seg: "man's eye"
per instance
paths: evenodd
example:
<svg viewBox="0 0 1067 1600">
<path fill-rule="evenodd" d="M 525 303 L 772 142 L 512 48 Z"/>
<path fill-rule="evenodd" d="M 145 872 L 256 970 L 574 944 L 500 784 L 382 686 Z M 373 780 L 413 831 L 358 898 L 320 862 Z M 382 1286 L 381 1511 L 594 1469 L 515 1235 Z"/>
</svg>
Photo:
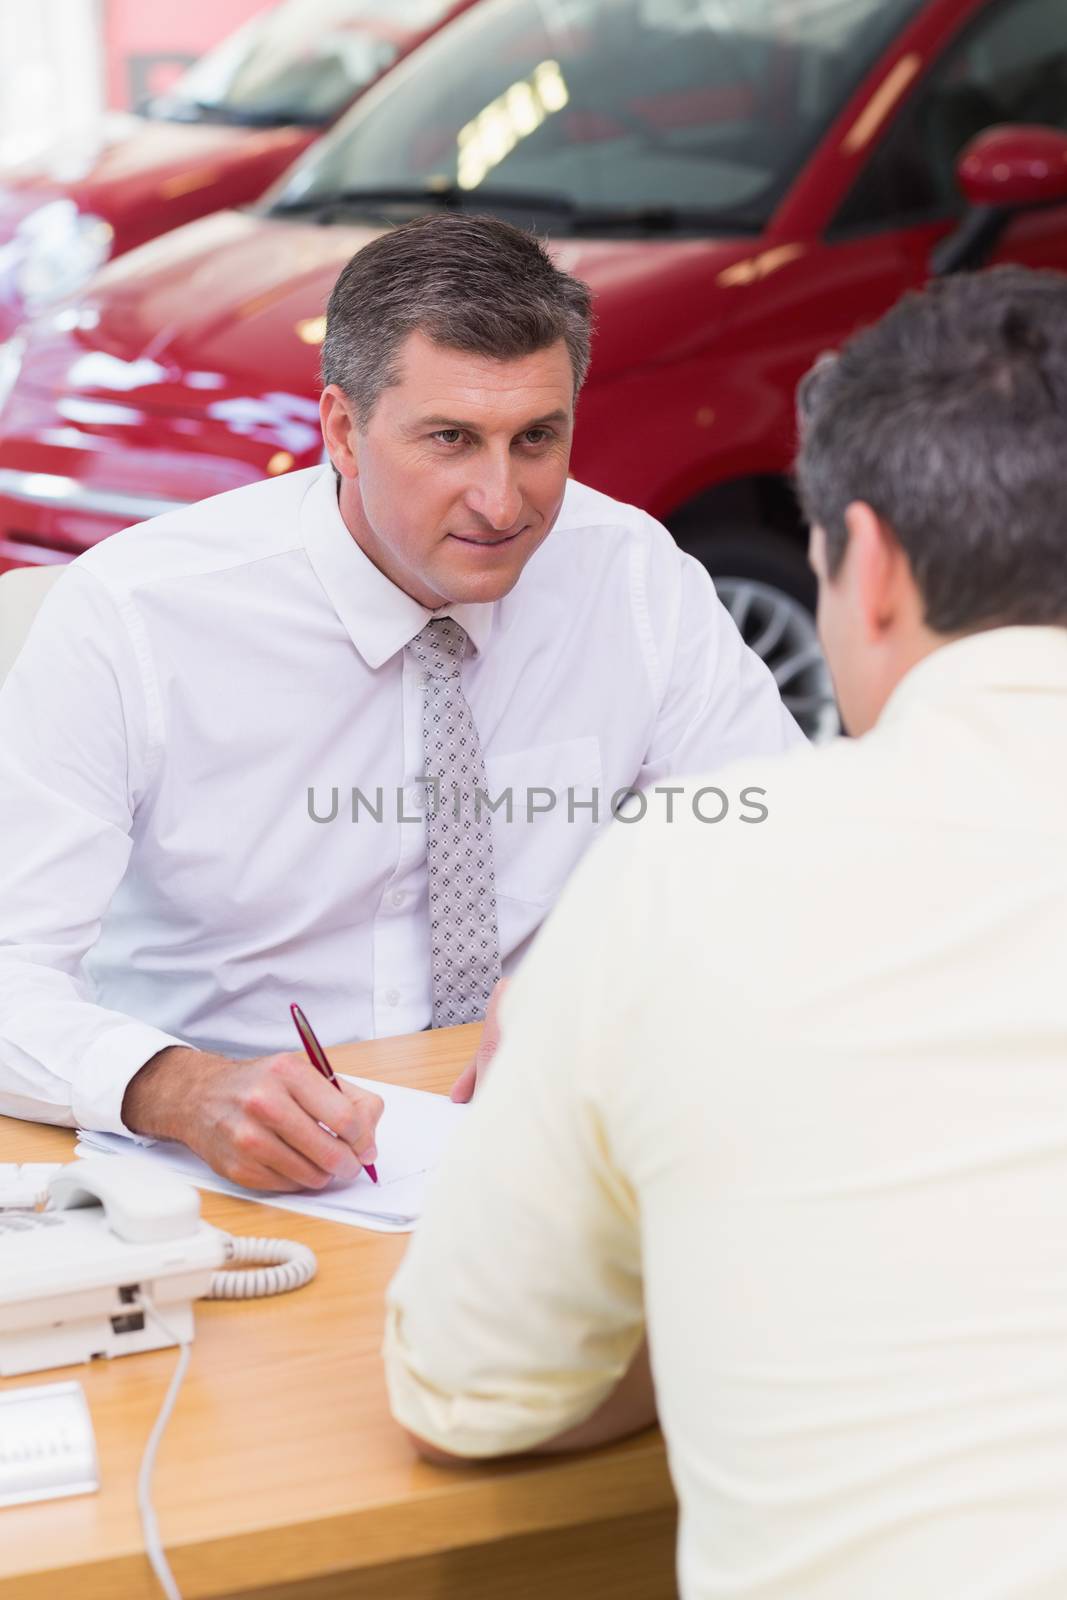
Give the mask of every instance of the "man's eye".
<svg viewBox="0 0 1067 1600">
<path fill-rule="evenodd" d="M 446 445 L 453 445 L 458 443 L 462 440 L 463 436 L 462 430 L 453 428 L 436 431 L 432 436 L 441 442 Z"/>
<path fill-rule="evenodd" d="M 523 437 L 528 444 L 534 445 L 538 445 L 544 442 L 552 436 L 548 429 L 538 427 L 527 430 Z"/>
</svg>

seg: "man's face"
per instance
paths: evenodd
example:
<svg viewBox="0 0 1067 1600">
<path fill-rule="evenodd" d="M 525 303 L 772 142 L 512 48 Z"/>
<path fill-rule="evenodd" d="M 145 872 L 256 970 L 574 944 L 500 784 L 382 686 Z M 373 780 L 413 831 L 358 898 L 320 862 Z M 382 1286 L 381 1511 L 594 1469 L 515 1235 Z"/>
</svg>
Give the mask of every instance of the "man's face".
<svg viewBox="0 0 1067 1600">
<path fill-rule="evenodd" d="M 399 587 L 431 610 L 451 602 L 490 602 L 511 591 L 528 559 L 547 536 L 560 510 L 566 484 L 573 426 L 574 388 L 571 362 L 563 340 L 529 356 L 506 360 L 484 358 L 441 347 L 417 331 L 409 336 L 399 353 L 400 382 L 384 389 L 364 431 L 359 429 L 340 391 L 328 390 L 323 402 L 324 430 L 332 456 L 342 475 L 339 503 L 346 524 L 365 553 Z"/>
</svg>

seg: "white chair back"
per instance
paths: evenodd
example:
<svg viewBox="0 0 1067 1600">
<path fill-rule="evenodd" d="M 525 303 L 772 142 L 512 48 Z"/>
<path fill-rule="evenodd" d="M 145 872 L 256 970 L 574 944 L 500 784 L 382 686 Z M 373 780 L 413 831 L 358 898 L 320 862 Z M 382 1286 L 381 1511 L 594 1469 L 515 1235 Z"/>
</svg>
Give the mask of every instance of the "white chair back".
<svg viewBox="0 0 1067 1600">
<path fill-rule="evenodd" d="M 48 591 L 64 570 L 63 563 L 25 568 L 17 568 L 0 575 L 0 684 L 2 684 L 22 647 L 34 618 Z"/>
</svg>

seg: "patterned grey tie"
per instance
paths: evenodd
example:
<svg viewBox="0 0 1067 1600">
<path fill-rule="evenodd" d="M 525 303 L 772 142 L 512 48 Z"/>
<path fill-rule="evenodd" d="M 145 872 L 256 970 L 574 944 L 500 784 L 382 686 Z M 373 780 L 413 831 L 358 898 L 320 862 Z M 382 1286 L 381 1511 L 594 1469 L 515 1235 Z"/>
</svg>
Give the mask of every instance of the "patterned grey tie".
<svg viewBox="0 0 1067 1600">
<path fill-rule="evenodd" d="M 483 1019 L 493 987 L 501 974 L 490 814 L 484 802 L 476 805 L 476 790 L 487 795 L 485 767 L 476 727 L 459 679 L 468 635 L 453 617 L 432 619 L 406 647 L 426 675 L 423 718 L 425 776 L 428 780 L 427 839 L 433 1011 L 434 1028 Z"/>
</svg>

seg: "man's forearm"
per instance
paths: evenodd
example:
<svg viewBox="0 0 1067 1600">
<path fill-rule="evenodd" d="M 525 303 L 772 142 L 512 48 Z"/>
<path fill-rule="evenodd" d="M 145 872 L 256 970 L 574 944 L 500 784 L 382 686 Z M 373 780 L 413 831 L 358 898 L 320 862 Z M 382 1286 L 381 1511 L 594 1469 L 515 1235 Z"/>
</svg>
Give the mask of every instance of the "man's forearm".
<svg viewBox="0 0 1067 1600">
<path fill-rule="evenodd" d="M 181 1042 L 158 1027 L 88 1000 L 67 972 L 47 965 L 27 933 L 20 944 L 13 936 L 0 952 L 0 1113 L 28 1120 L 121 1133 L 121 1105 L 126 1086 L 142 1064 Z M 0 902 L 7 893 L 9 875 L 6 860 L 0 874 Z M 65 944 L 65 938 L 57 934 L 56 943 Z"/>
<path fill-rule="evenodd" d="M 159 1052 L 141 1067 L 127 1085 L 122 1104 L 122 1121 L 131 1132 L 154 1138 L 181 1138 L 180 1128 L 184 1120 L 180 1115 L 181 1105 L 200 1091 L 205 1075 L 226 1064 L 224 1059 L 188 1047 L 172 1046 Z"/>
<path fill-rule="evenodd" d="M 591 1415 L 582 1422 L 530 1449 L 526 1454 L 545 1454 L 569 1452 L 596 1447 L 631 1435 L 655 1424 L 657 1420 L 656 1402 L 646 1337 L 641 1343 L 629 1367 L 612 1392 Z M 434 1445 L 408 1430 L 411 1441 L 424 1459 L 441 1464 L 460 1464 L 470 1459 L 453 1454 Z"/>
<path fill-rule="evenodd" d="M 533 1453 L 550 1453 L 591 1448 L 640 1431 L 655 1424 L 657 1420 L 656 1401 L 650 1365 L 647 1337 L 641 1343 L 628 1369 L 613 1391 L 590 1416 L 581 1423 L 534 1448 Z"/>
</svg>

